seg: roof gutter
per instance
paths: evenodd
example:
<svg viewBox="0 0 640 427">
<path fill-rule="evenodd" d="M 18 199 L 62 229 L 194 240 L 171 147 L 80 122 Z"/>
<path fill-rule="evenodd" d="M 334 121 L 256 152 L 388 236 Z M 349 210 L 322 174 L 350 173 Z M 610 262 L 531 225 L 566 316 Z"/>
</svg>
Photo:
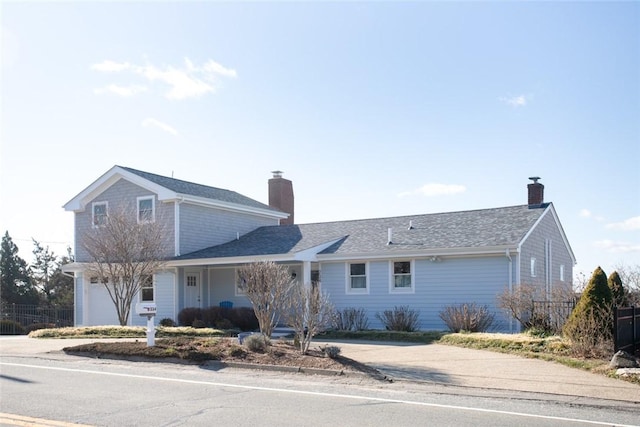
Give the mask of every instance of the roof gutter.
<svg viewBox="0 0 640 427">
<path fill-rule="evenodd" d="M 492 255 L 503 256 L 506 250 L 510 250 L 519 251 L 514 245 L 502 245 L 498 246 L 479 248 L 461 248 L 453 249 L 449 248 L 443 249 L 433 249 L 418 251 L 393 251 L 373 253 L 359 253 L 337 254 L 319 254 L 317 257 L 318 261 L 341 261 L 357 259 L 378 259 L 417 258 L 448 257 L 473 256 L 487 256 Z"/>
</svg>

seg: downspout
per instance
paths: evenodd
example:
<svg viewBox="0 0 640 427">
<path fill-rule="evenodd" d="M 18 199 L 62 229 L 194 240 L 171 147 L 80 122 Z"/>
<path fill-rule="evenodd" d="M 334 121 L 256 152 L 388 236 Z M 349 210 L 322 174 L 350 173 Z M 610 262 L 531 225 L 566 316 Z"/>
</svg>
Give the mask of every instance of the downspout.
<svg viewBox="0 0 640 427">
<path fill-rule="evenodd" d="M 513 291 L 512 272 L 512 259 L 510 254 L 510 250 L 507 248 L 505 254 L 509 261 L 508 266 L 508 286 L 509 292 L 511 295 Z M 509 329 L 512 334 L 513 332 L 513 317 L 510 317 L 509 322 Z"/>
</svg>

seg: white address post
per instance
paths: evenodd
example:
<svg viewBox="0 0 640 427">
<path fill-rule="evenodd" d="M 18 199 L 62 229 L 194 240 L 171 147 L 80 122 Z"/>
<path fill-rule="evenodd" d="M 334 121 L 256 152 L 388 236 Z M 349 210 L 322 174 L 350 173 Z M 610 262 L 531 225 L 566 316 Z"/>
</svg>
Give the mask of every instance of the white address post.
<svg viewBox="0 0 640 427">
<path fill-rule="evenodd" d="M 155 345 L 155 333 L 154 318 L 158 309 L 154 303 L 137 303 L 136 306 L 136 311 L 138 315 L 147 317 L 147 328 L 146 332 L 147 342 L 147 347 L 151 347 Z"/>
</svg>

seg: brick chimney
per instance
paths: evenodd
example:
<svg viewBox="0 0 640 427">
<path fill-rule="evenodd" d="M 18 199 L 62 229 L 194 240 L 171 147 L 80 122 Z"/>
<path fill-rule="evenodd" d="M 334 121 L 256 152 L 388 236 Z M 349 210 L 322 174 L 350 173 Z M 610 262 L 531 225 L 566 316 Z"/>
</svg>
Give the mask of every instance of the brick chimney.
<svg viewBox="0 0 640 427">
<path fill-rule="evenodd" d="M 288 218 L 279 220 L 281 225 L 290 224 L 294 224 L 294 196 L 293 192 L 292 181 L 282 178 L 282 171 L 272 171 L 274 177 L 268 180 L 269 194 L 269 206 L 290 214 Z"/>
<path fill-rule="evenodd" d="M 538 177 L 530 177 L 529 179 L 533 181 L 533 183 L 528 184 L 528 202 L 529 208 L 536 208 L 540 207 L 544 202 L 544 185 L 537 181 L 542 178 Z"/>
</svg>

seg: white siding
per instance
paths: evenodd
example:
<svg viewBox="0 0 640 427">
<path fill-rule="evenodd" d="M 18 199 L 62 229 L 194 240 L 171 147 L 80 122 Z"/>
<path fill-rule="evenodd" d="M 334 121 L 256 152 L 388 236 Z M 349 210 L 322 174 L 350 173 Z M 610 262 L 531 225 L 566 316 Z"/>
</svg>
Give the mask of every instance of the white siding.
<svg viewBox="0 0 640 427">
<path fill-rule="evenodd" d="M 84 324 L 83 309 L 84 311 L 84 290 L 83 277 L 81 274 L 77 274 L 74 280 L 74 326 L 80 326 Z"/>
</svg>

